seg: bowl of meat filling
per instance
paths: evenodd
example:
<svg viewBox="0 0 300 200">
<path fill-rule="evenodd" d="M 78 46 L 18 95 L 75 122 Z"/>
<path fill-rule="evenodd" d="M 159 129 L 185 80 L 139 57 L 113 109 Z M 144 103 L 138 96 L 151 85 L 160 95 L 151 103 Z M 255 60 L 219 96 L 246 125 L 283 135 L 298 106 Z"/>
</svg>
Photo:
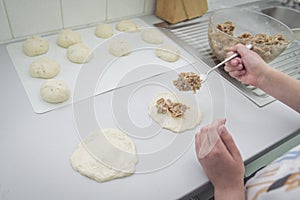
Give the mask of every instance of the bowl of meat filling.
<svg viewBox="0 0 300 200">
<path fill-rule="evenodd" d="M 209 44 L 214 54 L 218 60 L 224 60 L 229 49 L 231 47 L 239 43 L 244 44 L 252 44 L 253 48 L 252 50 L 259 54 L 266 62 L 270 62 L 283 52 L 293 40 L 293 33 L 291 29 L 279 21 L 262 13 L 246 9 L 236 8 L 228 8 L 224 9 L 218 10 L 210 15 L 208 32 Z"/>
</svg>

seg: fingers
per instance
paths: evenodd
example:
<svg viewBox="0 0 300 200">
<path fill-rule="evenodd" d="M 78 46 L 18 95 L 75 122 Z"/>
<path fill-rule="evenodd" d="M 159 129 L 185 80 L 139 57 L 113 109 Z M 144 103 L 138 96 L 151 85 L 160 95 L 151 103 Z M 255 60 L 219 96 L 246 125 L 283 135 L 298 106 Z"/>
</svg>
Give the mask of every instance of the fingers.
<svg viewBox="0 0 300 200">
<path fill-rule="evenodd" d="M 240 71 L 235 71 L 229 72 L 230 76 L 232 76 L 232 77 L 237 79 L 242 76 L 246 74 L 246 70 L 238 70 Z"/>
<path fill-rule="evenodd" d="M 248 55 L 250 50 L 246 47 L 246 46 L 241 44 L 237 44 L 235 47 L 237 52 L 239 53 L 241 57 L 243 57 L 247 55 L 247 53 Z"/>
<path fill-rule="evenodd" d="M 216 145 L 219 139 L 219 136 L 218 127 L 225 124 L 226 120 L 225 117 L 224 119 L 220 119 L 216 120 L 210 125 L 208 125 L 202 128 L 200 132 L 201 133 L 196 134 L 196 141 L 195 141 L 197 156 L 199 160 L 207 156 L 212 150 Z"/>
<path fill-rule="evenodd" d="M 209 126 L 206 126 L 201 129 L 200 133 L 196 134 L 198 135 L 198 140 L 196 148 L 197 154 L 197 156 L 199 160 L 205 157 L 210 152 L 212 148 L 211 146 L 211 142 L 209 138 Z"/>
<path fill-rule="evenodd" d="M 230 76 L 237 79 L 237 80 L 241 80 L 239 79 L 246 74 L 246 71 L 241 58 L 235 58 L 230 61 L 228 61 L 225 65 L 224 70 L 229 73 Z M 241 52 L 242 50 L 243 52 L 243 47 L 246 48 L 248 50 L 247 48 L 242 45 L 236 45 L 234 48 L 231 49 L 238 51 L 241 48 L 242 48 Z M 230 52 L 226 55 L 229 55 L 233 53 L 234 52 Z M 243 46 L 241 47 L 239 46 Z"/>
<path fill-rule="evenodd" d="M 236 52 L 240 54 L 240 58 L 235 58 L 231 60 L 226 63 L 227 68 L 230 67 L 239 67 L 237 66 L 241 67 L 240 64 L 242 64 L 242 59 L 240 59 L 250 53 L 250 50 L 245 46 L 241 44 L 238 44 L 234 46 L 228 49 L 231 50 L 231 51 L 227 53 L 227 57 L 231 56 L 234 52 Z M 231 71 L 233 70 L 228 70 L 228 72 Z"/>
<path fill-rule="evenodd" d="M 238 44 L 236 45 L 232 47 L 231 47 L 227 49 L 231 51 L 227 53 L 227 57 L 228 57 L 234 53 L 235 52 L 236 52 L 242 57 L 248 54 L 250 50 L 244 45 L 242 44 Z"/>
<path fill-rule="evenodd" d="M 217 128 L 220 126 L 225 124 L 226 120 L 226 118 L 223 118 L 215 120 L 212 124 L 212 127 Z"/>
<path fill-rule="evenodd" d="M 224 64 L 232 67 L 236 66 L 242 62 L 241 59 L 242 58 L 237 57 L 235 58 L 234 58 Z M 230 57 L 234 52 L 235 51 L 231 51 L 227 53 L 226 56 L 226 57 Z"/>
<path fill-rule="evenodd" d="M 239 71 L 243 69 L 244 69 L 243 62 L 242 64 L 242 59 L 238 57 L 236 58 L 235 58 L 231 60 L 226 63 L 225 64 L 224 70 L 226 70 L 224 71 L 231 73 L 229 72 Z M 233 54 L 233 52 L 229 52 L 228 51 L 227 56 L 231 56 L 229 55 Z"/>
<path fill-rule="evenodd" d="M 236 70 L 241 70 L 245 67 L 240 63 L 234 64 L 229 63 L 224 65 L 226 66 L 224 67 L 225 71 L 229 72 L 238 71 Z M 233 61 L 231 62 L 239 62 L 235 60 Z"/>
<path fill-rule="evenodd" d="M 199 150 L 200 152 L 201 142 L 201 132 L 197 132 L 199 133 L 196 133 L 195 138 L 195 149 L 198 156 L 198 154 Z M 202 132 L 202 129 L 201 130 Z"/>
<path fill-rule="evenodd" d="M 196 133 L 195 138 L 195 148 L 197 153 L 201 151 L 200 150 L 201 146 L 204 146 L 202 145 L 205 141 L 205 139 L 203 135 L 207 133 L 205 132 L 208 132 L 208 129 L 209 125 L 207 125 L 203 127 L 200 131 L 201 132 Z"/>
<path fill-rule="evenodd" d="M 224 70 L 225 68 L 226 73 L 227 71 L 231 77 L 238 79 L 247 73 L 246 72 L 246 71 L 243 65 L 242 64 L 238 64 L 240 65 L 234 66 L 225 65 Z"/>
<path fill-rule="evenodd" d="M 232 137 L 227 130 L 224 125 L 221 125 L 219 128 L 220 136 L 222 140 L 228 151 L 231 155 L 234 160 L 242 160 L 241 154 L 240 153 Z"/>
<path fill-rule="evenodd" d="M 236 58 L 231 60 L 227 63 L 229 64 L 233 67 L 239 67 L 237 66 L 241 65 L 241 59 L 240 58 Z"/>
</svg>

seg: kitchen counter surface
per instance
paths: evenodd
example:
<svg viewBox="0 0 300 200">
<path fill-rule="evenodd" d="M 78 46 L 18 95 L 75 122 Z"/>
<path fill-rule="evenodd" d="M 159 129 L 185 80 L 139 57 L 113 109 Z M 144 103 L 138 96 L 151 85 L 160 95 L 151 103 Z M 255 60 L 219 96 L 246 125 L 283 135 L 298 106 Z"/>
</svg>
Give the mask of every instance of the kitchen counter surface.
<svg viewBox="0 0 300 200">
<path fill-rule="evenodd" d="M 91 200 L 96 199 L 177 199 L 198 188 L 207 184 L 208 180 L 197 161 L 194 151 L 194 143 L 192 143 L 178 160 L 167 167 L 153 172 L 136 174 L 126 178 L 104 183 L 98 183 L 80 175 L 71 168 L 69 158 L 79 141 L 72 106 L 68 106 L 42 114 L 35 114 L 33 110 L 7 52 L 6 45 L 2 44 L 0 48 L 0 85 L 1 89 L 0 120 L 0 199 L 6 200 L 19 199 L 87 199 Z M 300 115 L 279 101 L 274 102 L 262 108 L 258 107 L 237 91 L 225 80 L 220 77 L 225 91 L 224 99 L 218 99 L 224 103 L 227 129 L 232 133 L 245 161 L 251 159 L 267 148 L 287 137 L 296 130 L 300 128 Z M 112 94 L 108 92 L 97 97 L 100 102 L 102 98 L 106 99 Z M 141 18 L 148 22 L 156 18 L 145 17 Z M 201 124 L 199 128 L 206 124 Z"/>
</svg>

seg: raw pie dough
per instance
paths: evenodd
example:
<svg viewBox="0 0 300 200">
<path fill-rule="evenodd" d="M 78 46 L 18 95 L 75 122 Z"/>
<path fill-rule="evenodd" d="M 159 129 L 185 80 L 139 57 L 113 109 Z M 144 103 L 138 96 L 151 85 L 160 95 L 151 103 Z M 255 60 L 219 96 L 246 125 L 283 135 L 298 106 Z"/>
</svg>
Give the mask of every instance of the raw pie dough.
<svg viewBox="0 0 300 200">
<path fill-rule="evenodd" d="M 127 55 L 132 51 L 132 47 L 131 46 L 126 40 L 120 39 L 121 40 L 117 40 L 112 43 L 109 47 L 109 52 L 113 55 L 117 57 L 119 57 Z"/>
<path fill-rule="evenodd" d="M 164 128 L 172 131 L 178 133 L 182 132 L 186 130 L 192 129 L 198 125 L 201 122 L 202 118 L 202 114 L 200 110 L 199 110 L 196 102 L 187 101 L 189 100 L 183 96 L 176 96 L 173 94 L 169 92 L 164 92 L 159 94 L 155 97 L 153 99 L 149 106 L 149 113 L 150 117 Z M 169 99 L 173 102 L 178 102 L 184 104 L 190 108 L 188 109 L 187 109 L 182 117 L 176 118 L 172 117 L 170 113 L 168 111 L 166 114 L 158 113 L 157 110 L 156 103 L 159 98 Z"/>
<path fill-rule="evenodd" d="M 141 38 L 146 42 L 152 44 L 162 44 L 164 40 L 163 36 L 158 30 L 154 29 L 148 29 L 144 30 L 141 34 Z"/>
<path fill-rule="evenodd" d="M 134 32 L 139 31 L 140 28 L 139 27 L 136 23 L 130 20 L 124 20 L 120 21 L 120 22 L 116 24 L 116 29 L 122 32 Z"/>
<path fill-rule="evenodd" d="M 135 167 L 138 161 L 137 160 L 135 146 L 132 140 L 128 136 L 117 129 L 106 129 L 102 130 L 96 131 L 90 135 L 85 138 L 77 147 L 73 153 L 70 159 L 72 168 L 77 171 L 81 174 L 90 178 L 96 181 L 101 182 L 109 181 L 114 179 L 129 176 L 135 172 Z"/>
<path fill-rule="evenodd" d="M 70 95 L 70 90 L 64 81 L 60 80 L 53 79 L 49 79 L 42 84 L 40 91 L 41 96 L 44 101 L 51 103 L 60 103 L 65 101 L 69 99 Z"/>
<path fill-rule="evenodd" d="M 32 62 L 29 70 L 32 77 L 39 78 L 43 78 L 47 79 L 55 77 L 60 71 L 60 64 L 48 57 L 44 56 Z"/>
<path fill-rule="evenodd" d="M 67 48 L 72 45 L 77 43 L 81 43 L 82 41 L 82 39 L 79 33 L 72 31 L 74 30 L 68 29 L 63 29 L 58 35 L 56 42 L 58 45 L 64 48 Z"/>
<path fill-rule="evenodd" d="M 112 25 L 106 24 L 100 24 L 96 26 L 95 34 L 97 37 L 104 38 L 108 38 L 112 36 L 113 34 L 113 30 L 111 26 Z"/>
<path fill-rule="evenodd" d="M 180 52 L 176 47 L 169 45 L 163 45 L 158 48 L 157 49 L 155 53 L 157 57 L 161 59 L 169 62 L 173 62 L 177 61 L 180 57 Z"/>
<path fill-rule="evenodd" d="M 82 43 L 78 43 L 71 46 L 67 49 L 67 57 L 71 62 L 76 63 L 82 64 L 85 63 L 89 62 L 92 57 L 92 49 L 89 48 L 89 47 Z"/>
<path fill-rule="evenodd" d="M 28 56 L 35 56 L 40 55 L 46 53 L 49 49 L 49 44 L 47 40 L 38 36 L 31 36 L 24 42 L 22 48 L 24 53 Z"/>
</svg>

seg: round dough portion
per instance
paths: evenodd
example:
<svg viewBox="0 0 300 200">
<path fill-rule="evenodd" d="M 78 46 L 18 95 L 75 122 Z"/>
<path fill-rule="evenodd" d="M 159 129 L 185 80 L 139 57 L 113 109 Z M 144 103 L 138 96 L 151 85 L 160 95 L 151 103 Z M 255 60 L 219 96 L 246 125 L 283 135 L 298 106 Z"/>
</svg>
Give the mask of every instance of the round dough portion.
<svg viewBox="0 0 300 200">
<path fill-rule="evenodd" d="M 180 57 L 180 52 L 176 47 L 169 45 L 163 45 L 158 48 L 157 49 L 155 53 L 157 57 L 165 61 L 169 62 L 173 62 L 177 61 Z"/>
<path fill-rule="evenodd" d="M 139 26 L 134 22 L 130 20 L 123 20 L 119 22 L 116 25 L 116 29 L 122 32 L 136 32 L 140 30 Z"/>
<path fill-rule="evenodd" d="M 60 71 L 60 64 L 48 57 L 44 56 L 32 62 L 30 65 L 29 71 L 31 76 L 37 78 L 43 78 L 47 79 L 55 77 Z"/>
<path fill-rule="evenodd" d="M 133 50 L 131 45 L 125 40 L 117 40 L 112 43 L 111 44 L 109 47 L 109 52 L 113 55 L 117 57 L 125 56 L 131 53 L 132 49 Z"/>
<path fill-rule="evenodd" d="M 23 51 L 26 55 L 31 57 L 43 54 L 47 52 L 48 52 L 49 48 L 49 44 L 47 40 L 41 37 L 37 36 L 31 36 L 23 43 L 22 47 Z"/>
<path fill-rule="evenodd" d="M 182 95 L 175 96 L 175 95 L 169 92 L 164 92 L 159 94 L 155 97 L 153 99 L 149 106 L 149 114 L 152 119 L 158 123 L 161 127 L 172 131 L 176 133 L 178 133 L 191 129 L 195 128 L 201 121 L 202 119 L 202 114 L 199 108 L 198 107 L 196 102 L 193 102 L 184 96 Z M 172 115 L 168 112 L 164 114 L 160 113 L 157 112 L 156 101 L 161 98 L 168 99 L 175 103 L 180 103 L 184 104 L 190 108 L 188 109 L 187 109 L 182 117 L 175 118 L 171 116 Z"/>
<path fill-rule="evenodd" d="M 154 29 L 148 29 L 144 30 L 141 34 L 141 38 L 146 42 L 152 44 L 162 44 L 164 40 L 163 36 L 158 30 Z"/>
<path fill-rule="evenodd" d="M 117 129 L 102 129 L 104 130 L 95 131 L 85 138 L 79 144 L 71 156 L 70 160 L 72 168 L 76 171 L 83 175 L 88 177 L 96 181 L 101 182 L 109 181 L 115 179 L 128 176 L 135 172 L 135 167 L 138 161 L 137 160 L 135 146 L 132 140 L 124 133 Z"/>
<path fill-rule="evenodd" d="M 80 34 L 70 29 L 64 29 L 63 31 L 62 29 L 58 35 L 56 42 L 58 45 L 64 48 L 68 48 L 70 46 L 75 44 L 80 43 L 82 42 L 82 38 L 81 38 Z"/>
<path fill-rule="evenodd" d="M 95 33 L 96 36 L 102 38 L 108 38 L 112 36 L 113 34 L 113 27 L 112 29 L 111 25 L 107 24 L 100 24 L 96 26 Z"/>
<path fill-rule="evenodd" d="M 49 79 L 42 84 L 40 91 L 41 96 L 43 100 L 49 103 L 60 103 L 65 101 L 69 99 L 70 95 L 70 90 L 66 83 L 64 81 L 60 80 L 53 79 Z"/>
<path fill-rule="evenodd" d="M 89 48 L 89 47 L 82 43 L 76 43 L 78 44 L 71 45 L 67 50 L 67 57 L 71 62 L 76 63 L 82 64 L 85 63 L 89 62 L 93 55 L 92 54 L 92 49 Z"/>
</svg>

